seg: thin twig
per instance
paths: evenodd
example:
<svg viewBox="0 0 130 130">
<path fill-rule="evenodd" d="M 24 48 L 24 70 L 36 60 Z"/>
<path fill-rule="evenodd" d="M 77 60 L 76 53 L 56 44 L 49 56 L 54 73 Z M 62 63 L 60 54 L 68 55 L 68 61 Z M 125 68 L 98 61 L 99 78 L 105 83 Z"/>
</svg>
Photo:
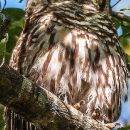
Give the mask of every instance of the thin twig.
<svg viewBox="0 0 130 130">
<path fill-rule="evenodd" d="M 120 25 L 121 23 L 121 26 L 128 28 L 130 28 L 130 26 L 125 25 L 124 26 L 123 21 L 117 21 Z"/>
<path fill-rule="evenodd" d="M 4 51 L 3 51 L 3 62 L 5 62 L 6 43 L 7 43 L 7 39 L 9 38 L 6 36 L 5 40 Z M 7 35 L 7 34 L 6 34 Z"/>
<path fill-rule="evenodd" d="M 121 0 L 118 1 L 118 2 L 114 4 L 111 8 L 112 8 L 118 4 Z"/>
<path fill-rule="evenodd" d="M 7 3 L 7 2 L 8 1 L 4 0 L 5 2 L 2 10 L 4 10 Z"/>
<path fill-rule="evenodd" d="M 4 47 L 3 56 L 3 60 L 1 64 L 0 63 L 0 67 L 4 65 L 3 64 L 5 63 L 5 55 L 6 49 L 7 37 L 6 36 L 5 41 L 4 45 L 5 43 Z"/>
<path fill-rule="evenodd" d="M 20 0 L 19 3 L 20 3 L 24 0 Z"/>
<path fill-rule="evenodd" d="M 119 40 L 120 39 L 125 36 L 130 34 L 130 32 L 128 33 L 127 33 L 123 35 L 119 36 Z"/>
</svg>

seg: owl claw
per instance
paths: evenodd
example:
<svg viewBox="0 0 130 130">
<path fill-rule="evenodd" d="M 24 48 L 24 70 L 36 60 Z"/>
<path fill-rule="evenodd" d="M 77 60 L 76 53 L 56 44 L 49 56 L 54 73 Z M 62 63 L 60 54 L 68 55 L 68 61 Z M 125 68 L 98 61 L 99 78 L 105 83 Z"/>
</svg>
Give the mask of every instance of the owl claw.
<svg viewBox="0 0 130 130">
<path fill-rule="evenodd" d="M 85 104 L 85 102 L 86 101 L 82 100 L 81 101 L 75 104 L 74 107 L 75 109 L 79 110 L 80 109 L 82 104 Z"/>
<path fill-rule="evenodd" d="M 98 119 L 100 115 L 100 108 L 96 108 L 92 114 L 92 119 L 97 120 L 98 120 Z"/>
<path fill-rule="evenodd" d="M 121 128 L 123 127 L 121 123 L 106 123 L 108 124 L 103 124 L 110 129 L 116 128 L 114 127 L 118 125 L 120 129 Z"/>
</svg>

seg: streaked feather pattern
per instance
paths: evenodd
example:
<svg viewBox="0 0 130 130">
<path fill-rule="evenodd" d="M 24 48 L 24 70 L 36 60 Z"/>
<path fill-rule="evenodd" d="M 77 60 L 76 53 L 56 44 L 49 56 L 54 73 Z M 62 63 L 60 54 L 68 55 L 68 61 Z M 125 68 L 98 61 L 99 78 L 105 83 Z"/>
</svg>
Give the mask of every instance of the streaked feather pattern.
<svg viewBox="0 0 130 130">
<path fill-rule="evenodd" d="M 120 44 L 119 43 L 117 34 L 112 22 L 105 14 L 97 10 L 94 6 L 90 1 L 84 1 L 80 4 L 72 0 L 68 1 L 62 0 L 29 0 L 26 7 L 26 11 L 24 27 L 23 31 L 13 51 L 12 56 L 10 62 L 10 66 L 33 81 L 42 86 L 56 95 L 63 101 L 66 103 L 73 105 L 82 100 L 86 102 L 81 108 L 80 111 L 87 114 L 91 116 L 96 109 L 100 109 L 100 116 L 99 118 L 101 121 L 110 122 L 117 120 L 120 114 L 121 100 L 121 96 L 124 91 L 127 97 L 127 69 L 125 66 L 125 59 L 124 61 L 125 54 Z"/>
</svg>

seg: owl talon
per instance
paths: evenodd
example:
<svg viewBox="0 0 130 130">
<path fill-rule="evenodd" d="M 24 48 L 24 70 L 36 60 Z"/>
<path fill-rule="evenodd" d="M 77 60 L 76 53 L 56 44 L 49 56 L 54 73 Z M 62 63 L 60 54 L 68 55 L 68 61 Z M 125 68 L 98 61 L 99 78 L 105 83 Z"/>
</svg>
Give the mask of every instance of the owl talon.
<svg viewBox="0 0 130 130">
<path fill-rule="evenodd" d="M 98 111 L 100 111 L 98 107 L 93 113 L 92 115 L 92 119 L 97 120 L 99 118 L 100 112 Z"/>
<path fill-rule="evenodd" d="M 75 109 L 79 110 L 80 109 L 82 104 L 85 104 L 85 102 L 86 101 L 82 100 L 81 101 L 75 104 L 74 107 Z"/>
<path fill-rule="evenodd" d="M 118 125 L 120 129 L 121 128 L 123 127 L 121 123 L 106 123 L 108 124 L 103 124 L 110 129 L 116 128 L 114 127 Z"/>
</svg>

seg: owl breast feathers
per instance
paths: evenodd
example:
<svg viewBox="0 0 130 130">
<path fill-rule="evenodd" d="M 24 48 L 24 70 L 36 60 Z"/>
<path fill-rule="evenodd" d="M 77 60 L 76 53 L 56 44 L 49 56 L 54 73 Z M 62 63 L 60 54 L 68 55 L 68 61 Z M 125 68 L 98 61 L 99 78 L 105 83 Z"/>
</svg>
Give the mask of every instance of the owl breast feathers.
<svg viewBox="0 0 130 130">
<path fill-rule="evenodd" d="M 112 22 L 105 14 L 97 10 L 94 6 L 90 1 L 84 1 L 79 4 L 79 3 L 72 0 L 68 1 L 62 0 L 29 0 L 26 7 L 26 12 L 23 32 L 22 32 L 20 37 L 13 51 L 12 56 L 10 62 L 10 66 L 19 72 L 43 87 L 56 95 L 63 101 L 68 104 L 73 105 L 82 100 L 86 102 L 81 106 L 80 111 L 90 116 L 98 109 L 100 113 L 99 120 L 107 122 L 112 122 L 118 119 L 120 114 L 121 106 L 121 97 L 123 96 L 127 97 L 127 78 L 125 62 L 124 58 L 125 54 L 120 44 L 119 43 L 117 34 Z"/>
</svg>

